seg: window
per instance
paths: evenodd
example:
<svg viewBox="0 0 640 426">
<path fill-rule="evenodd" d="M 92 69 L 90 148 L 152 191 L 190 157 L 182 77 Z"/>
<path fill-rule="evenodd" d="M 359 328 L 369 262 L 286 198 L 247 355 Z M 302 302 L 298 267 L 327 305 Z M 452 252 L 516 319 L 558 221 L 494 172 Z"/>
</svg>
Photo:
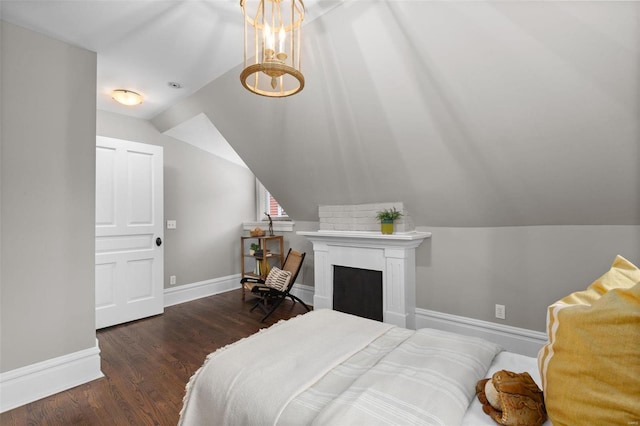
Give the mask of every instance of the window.
<svg viewBox="0 0 640 426">
<path fill-rule="evenodd" d="M 277 232 L 292 232 L 295 224 L 288 216 L 287 214 L 261 183 L 256 178 L 256 222 L 243 222 L 243 229 L 246 231 L 250 230 L 256 227 L 260 227 L 266 230 L 267 222 L 267 217 L 265 216 L 265 212 L 269 213 L 273 221 L 273 229 Z"/>
<path fill-rule="evenodd" d="M 277 201 L 256 178 L 257 198 L 257 220 L 260 221 L 265 219 L 265 212 L 269 214 L 273 220 L 290 220 L 287 214 Z"/>
</svg>

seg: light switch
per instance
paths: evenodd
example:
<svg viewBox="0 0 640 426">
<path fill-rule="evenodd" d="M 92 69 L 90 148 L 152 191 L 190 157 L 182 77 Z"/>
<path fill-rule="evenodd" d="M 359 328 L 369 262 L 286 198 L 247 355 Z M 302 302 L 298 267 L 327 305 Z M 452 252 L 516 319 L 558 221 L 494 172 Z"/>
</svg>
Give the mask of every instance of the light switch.
<svg viewBox="0 0 640 426">
<path fill-rule="evenodd" d="M 505 305 L 496 304 L 495 307 L 495 317 L 499 319 L 503 319 L 504 320 L 506 316 L 506 309 Z"/>
<path fill-rule="evenodd" d="M 175 220 L 167 220 L 167 229 L 176 229 L 177 227 L 177 221 Z"/>
</svg>

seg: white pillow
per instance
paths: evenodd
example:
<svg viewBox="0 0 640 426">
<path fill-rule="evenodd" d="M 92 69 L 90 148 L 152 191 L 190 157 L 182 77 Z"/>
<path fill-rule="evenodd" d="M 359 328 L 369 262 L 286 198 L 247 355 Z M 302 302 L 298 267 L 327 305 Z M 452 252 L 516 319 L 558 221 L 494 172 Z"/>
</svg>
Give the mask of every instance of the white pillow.
<svg viewBox="0 0 640 426">
<path fill-rule="evenodd" d="M 280 291 L 285 291 L 290 281 L 291 277 L 291 272 L 282 270 L 274 266 L 269 273 L 265 281 L 265 285 Z"/>
</svg>

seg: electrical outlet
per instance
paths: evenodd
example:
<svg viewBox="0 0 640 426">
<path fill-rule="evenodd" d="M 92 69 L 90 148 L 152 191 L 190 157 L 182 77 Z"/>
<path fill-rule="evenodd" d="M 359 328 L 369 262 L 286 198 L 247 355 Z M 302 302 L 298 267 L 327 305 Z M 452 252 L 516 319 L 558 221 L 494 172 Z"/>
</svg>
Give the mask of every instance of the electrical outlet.
<svg viewBox="0 0 640 426">
<path fill-rule="evenodd" d="M 175 285 L 176 283 L 176 277 L 177 276 L 173 275 L 171 276 L 170 277 L 170 285 Z"/>
<path fill-rule="evenodd" d="M 175 220 L 167 220 L 167 229 L 176 229 L 177 227 L 177 221 Z"/>
<path fill-rule="evenodd" d="M 495 317 L 499 319 L 503 319 L 503 321 L 506 317 L 506 309 L 505 305 L 496 304 L 495 307 Z"/>
</svg>

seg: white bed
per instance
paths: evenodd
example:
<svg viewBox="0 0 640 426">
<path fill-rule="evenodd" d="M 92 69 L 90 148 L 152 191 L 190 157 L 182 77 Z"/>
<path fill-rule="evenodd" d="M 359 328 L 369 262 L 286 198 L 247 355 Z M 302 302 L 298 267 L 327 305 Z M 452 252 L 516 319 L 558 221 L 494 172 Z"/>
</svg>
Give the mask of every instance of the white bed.
<svg viewBox="0 0 640 426">
<path fill-rule="evenodd" d="M 537 363 L 537 358 L 510 352 L 500 351 L 494 359 L 485 377 L 490 377 L 496 372 L 500 370 L 505 370 L 519 373 L 522 372 L 528 372 L 538 386 L 542 389 L 540 376 Z M 476 396 L 474 397 L 465 414 L 462 424 L 464 426 L 482 426 L 487 425 L 496 426 L 496 423 L 491 420 L 489 416 L 483 413 L 481 405 Z M 543 426 L 552 426 L 551 422 L 548 419 Z"/>
<path fill-rule="evenodd" d="M 209 355 L 203 366 L 195 373 L 188 384 L 179 424 L 183 426 L 222 425 L 282 425 L 415 424 L 452 426 L 457 424 L 478 426 L 497 424 L 484 414 L 475 394 L 476 381 L 502 369 L 518 372 L 526 371 L 540 384 L 535 358 L 502 351 L 499 346 L 487 341 L 432 329 L 410 330 L 330 310 L 317 310 L 277 324 Z"/>
</svg>

